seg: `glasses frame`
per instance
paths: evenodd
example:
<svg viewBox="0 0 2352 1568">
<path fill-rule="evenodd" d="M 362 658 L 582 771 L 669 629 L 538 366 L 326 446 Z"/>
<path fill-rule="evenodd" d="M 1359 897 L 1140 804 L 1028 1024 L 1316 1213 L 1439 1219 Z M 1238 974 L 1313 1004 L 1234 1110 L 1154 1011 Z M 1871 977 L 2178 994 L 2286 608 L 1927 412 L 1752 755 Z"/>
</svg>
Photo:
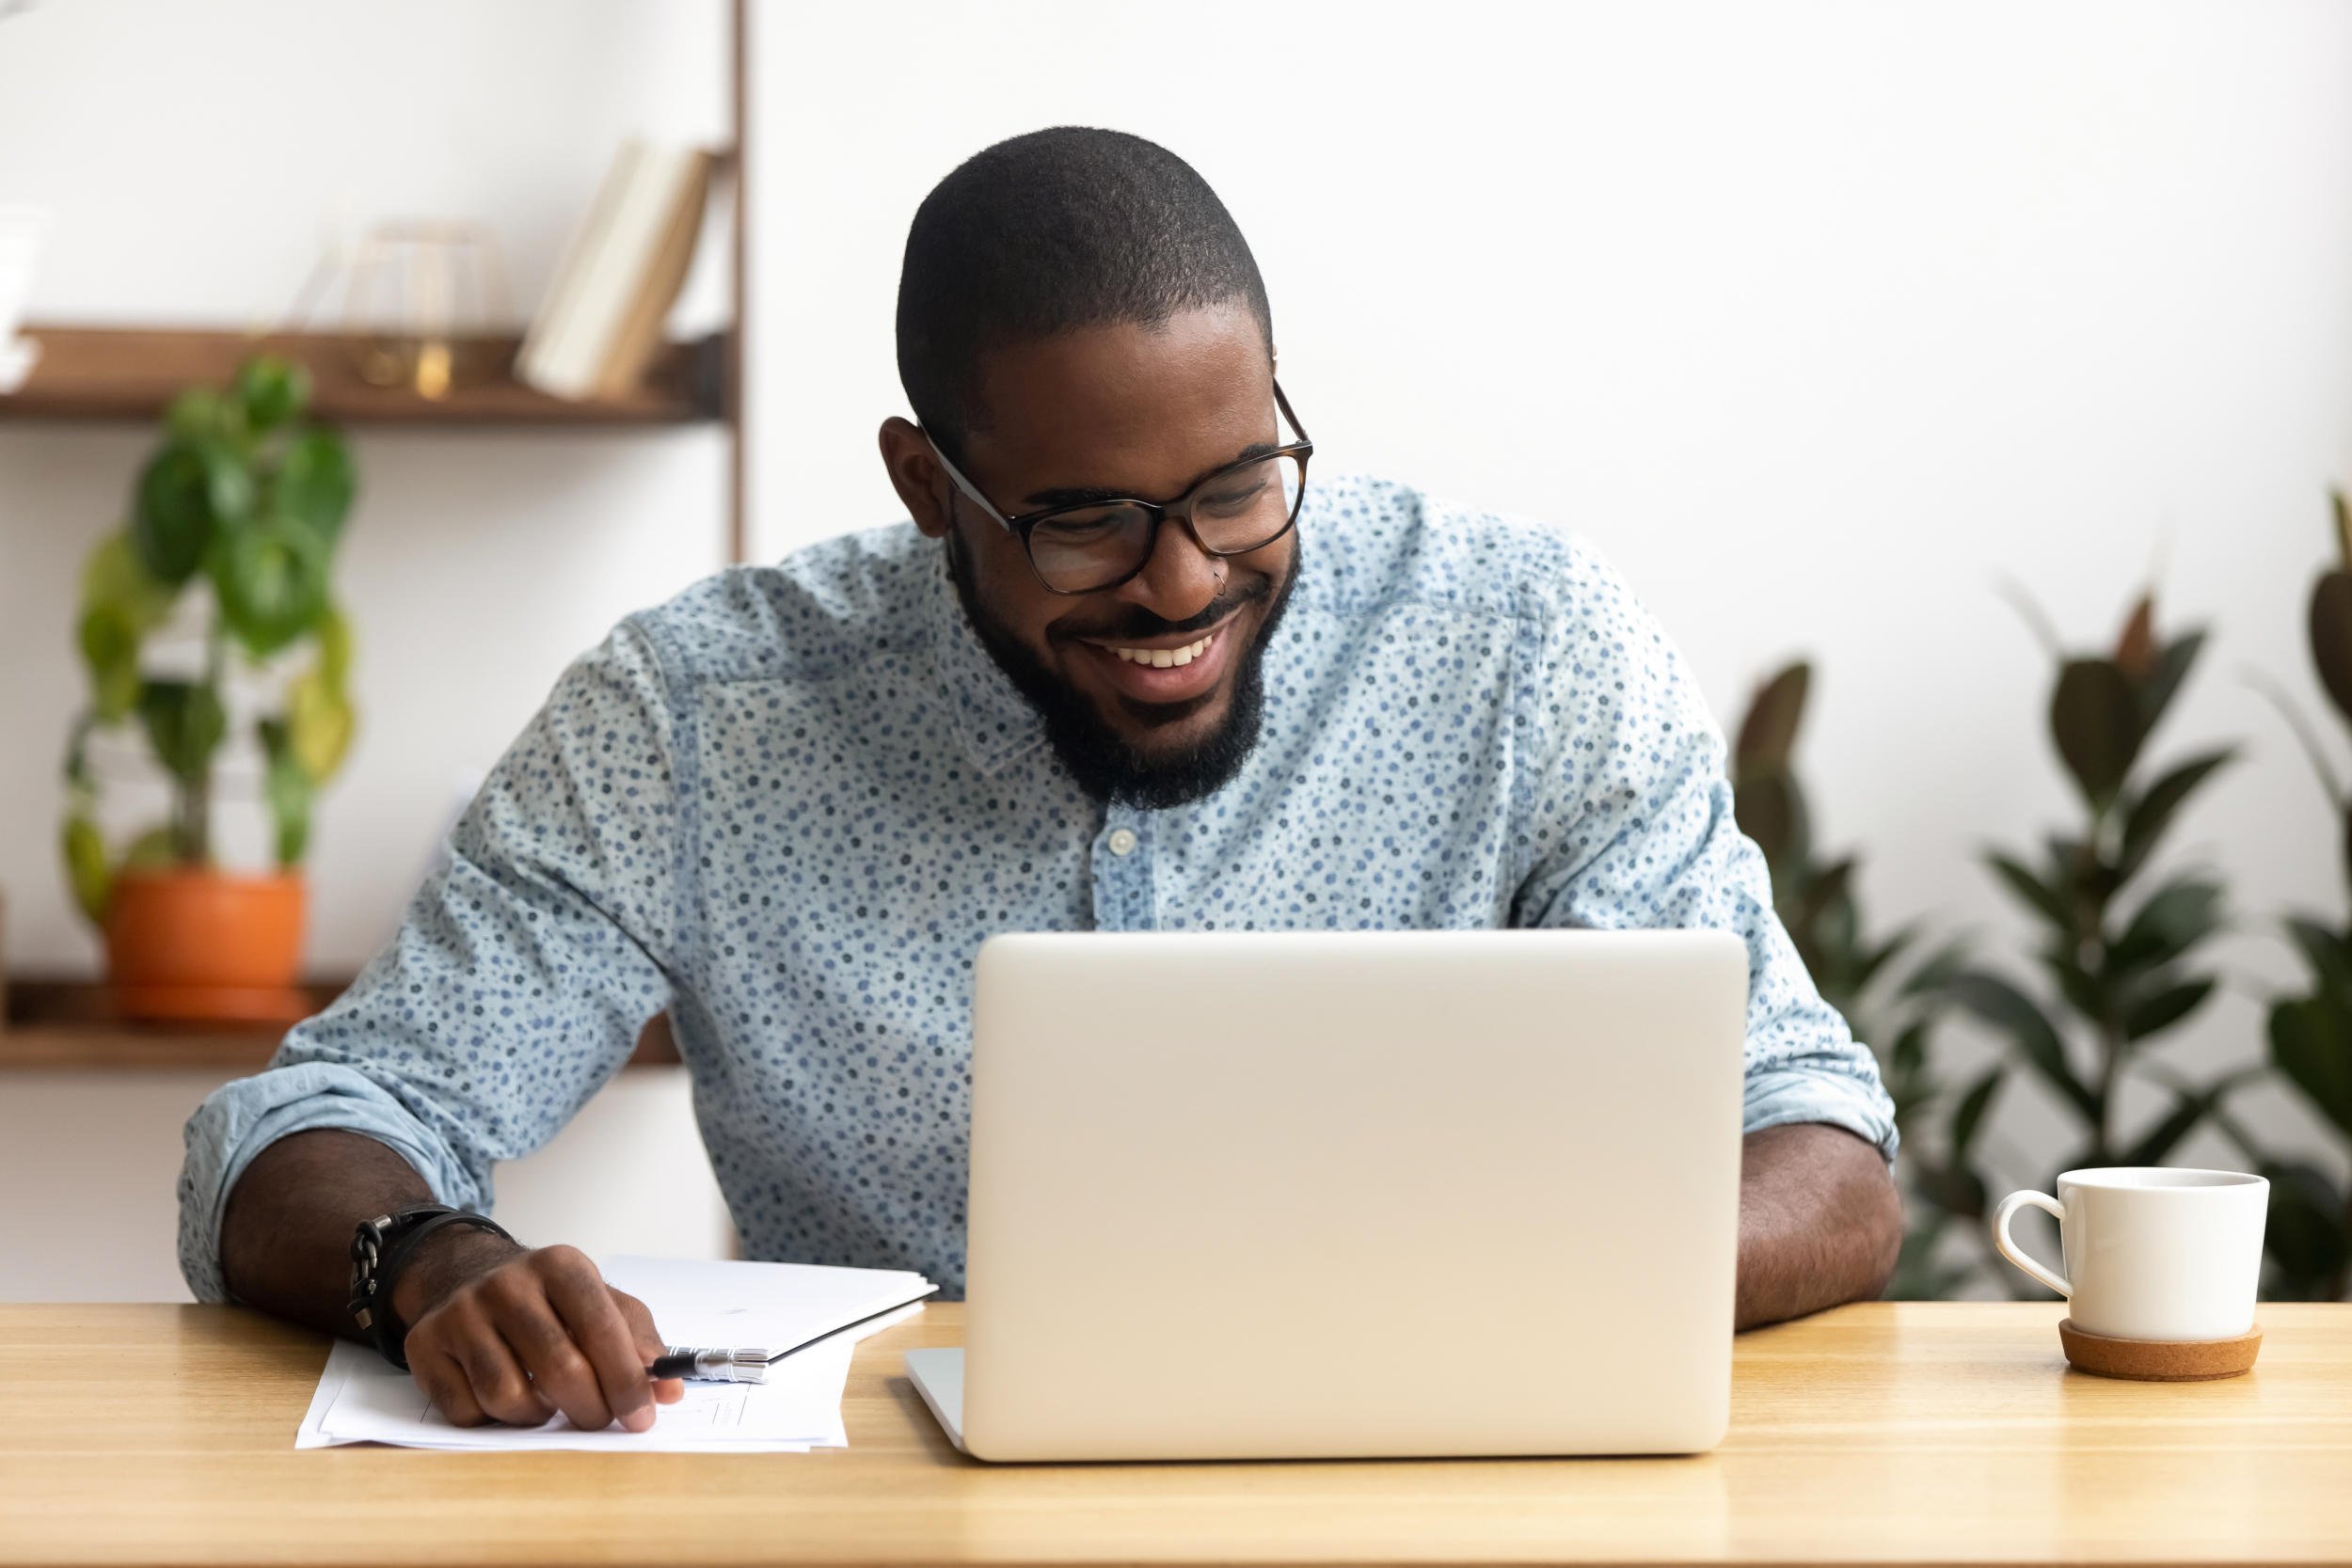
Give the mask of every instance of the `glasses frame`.
<svg viewBox="0 0 2352 1568">
<path fill-rule="evenodd" d="M 1036 579 L 1047 592 L 1067 597 L 1116 590 L 1142 573 L 1155 554 L 1160 528 L 1171 516 L 1179 516 L 1195 545 L 1206 554 L 1220 558 L 1250 553 L 1273 545 L 1293 530 L 1305 501 L 1309 463 L 1314 448 L 1276 379 L 1272 383 L 1277 407 L 1299 440 L 1219 467 L 1194 483 L 1184 495 L 1165 503 L 1133 497 L 1115 497 L 1052 507 L 1008 517 L 946 456 L 928 431 L 923 432 L 933 454 L 958 489 L 990 518 L 1016 538 Z M 1031 550 L 1030 538 L 1036 527 L 1060 514 L 1095 510 L 1113 505 L 1136 506 L 1151 515 L 1144 549 L 1136 566 L 1115 580 L 1086 589 L 1060 589 L 1046 579 Z M 1211 547 L 1201 537 L 1191 515 L 1200 492 L 1224 477 L 1246 467 L 1284 457 L 1295 457 L 1299 465 L 1299 493 L 1282 530 L 1245 550 L 1222 551 Z"/>
</svg>

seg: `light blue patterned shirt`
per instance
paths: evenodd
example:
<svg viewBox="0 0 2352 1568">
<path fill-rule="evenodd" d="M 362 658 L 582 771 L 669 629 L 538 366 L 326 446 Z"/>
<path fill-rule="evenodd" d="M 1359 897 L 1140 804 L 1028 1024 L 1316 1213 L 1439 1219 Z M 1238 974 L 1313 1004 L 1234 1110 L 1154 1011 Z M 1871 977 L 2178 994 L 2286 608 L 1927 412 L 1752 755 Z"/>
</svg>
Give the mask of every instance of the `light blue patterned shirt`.
<svg viewBox="0 0 2352 1568">
<path fill-rule="evenodd" d="M 648 1017 L 668 1008 L 714 1170 L 751 1258 L 919 1269 L 958 1294 L 964 1275 L 971 983 L 976 950 L 992 932 L 1049 930 L 1722 927 L 1741 935 L 1751 957 L 1744 1126 L 1831 1122 L 1894 1152 L 1891 1109 L 1870 1054 L 1819 996 L 1772 911 L 1763 860 L 1734 824 L 1723 738 L 1682 657 L 1613 570 L 1573 537 L 1364 479 L 1316 480 L 1302 514 L 1298 584 L 1264 656 L 1264 722 L 1258 749 L 1226 787 L 1190 805 L 1153 812 L 1095 802 L 1077 788 L 962 612 L 939 546 L 905 523 L 822 543 L 773 567 L 731 569 L 627 622 L 567 671 L 452 834 L 450 864 L 422 886 L 395 939 L 334 1006 L 291 1032 L 267 1070 L 214 1093 L 188 1123 L 180 1237 L 183 1270 L 199 1299 L 224 1300 L 216 1237 L 226 1194 L 261 1148 L 306 1129 L 348 1128 L 395 1148 L 449 1204 L 488 1209 L 494 1166 L 541 1147 L 623 1063 Z"/>
</svg>

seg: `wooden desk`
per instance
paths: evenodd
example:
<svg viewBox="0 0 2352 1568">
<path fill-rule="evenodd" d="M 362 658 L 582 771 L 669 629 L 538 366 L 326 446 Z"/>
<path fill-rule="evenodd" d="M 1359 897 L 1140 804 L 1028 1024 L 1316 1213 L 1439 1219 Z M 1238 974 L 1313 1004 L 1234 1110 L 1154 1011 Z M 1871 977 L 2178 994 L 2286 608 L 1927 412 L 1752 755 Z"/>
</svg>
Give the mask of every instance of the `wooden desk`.
<svg viewBox="0 0 2352 1568">
<path fill-rule="evenodd" d="M 1739 1340 L 1731 1438 L 1714 1455 L 1676 1460 L 1326 1463 L 990 1467 L 964 1461 L 946 1446 L 898 1369 L 906 1347 L 960 1341 L 961 1308 L 944 1305 L 861 1347 L 847 1397 L 850 1451 L 796 1456 L 458 1454 L 365 1449 L 294 1452 L 289 1446 L 323 1358 L 320 1340 L 235 1310 L 187 1307 L 0 1307 L 0 1562 L 486 1563 L 490 1562 L 1654 1561 L 2213 1562 L 2352 1560 L 2352 1307 L 2265 1306 L 2263 1359 L 2249 1378 L 2169 1387 L 2106 1382 L 2065 1371 L 2056 1340 L 2057 1304 L 1858 1306 Z M 1494 1375 L 1510 1376 L 1511 1346 L 1494 1345 Z"/>
</svg>

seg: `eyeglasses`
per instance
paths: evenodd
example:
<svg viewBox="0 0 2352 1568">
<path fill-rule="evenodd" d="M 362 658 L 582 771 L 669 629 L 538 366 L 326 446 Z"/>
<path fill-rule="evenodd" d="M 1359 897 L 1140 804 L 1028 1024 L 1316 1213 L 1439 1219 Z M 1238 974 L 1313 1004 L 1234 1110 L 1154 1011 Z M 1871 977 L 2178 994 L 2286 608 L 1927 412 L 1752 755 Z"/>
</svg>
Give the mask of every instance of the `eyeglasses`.
<svg viewBox="0 0 2352 1568">
<path fill-rule="evenodd" d="M 1110 494 L 1008 517 L 949 461 L 926 431 L 926 440 L 954 484 L 988 516 L 1017 537 L 1041 586 L 1057 594 L 1079 594 L 1115 588 L 1139 574 L 1152 558 L 1162 521 L 1180 518 L 1202 551 L 1218 558 L 1246 554 L 1275 543 L 1295 525 L 1303 500 L 1311 442 L 1276 381 L 1273 389 L 1278 407 L 1298 440 L 1216 468 L 1173 502 L 1159 503 Z"/>
</svg>

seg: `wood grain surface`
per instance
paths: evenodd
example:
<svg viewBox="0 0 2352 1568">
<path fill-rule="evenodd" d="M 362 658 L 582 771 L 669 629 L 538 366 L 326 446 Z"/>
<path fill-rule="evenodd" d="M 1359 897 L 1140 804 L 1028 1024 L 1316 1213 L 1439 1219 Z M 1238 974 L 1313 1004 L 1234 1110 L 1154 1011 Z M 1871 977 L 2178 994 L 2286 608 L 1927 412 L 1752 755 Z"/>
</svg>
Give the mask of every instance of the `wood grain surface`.
<svg viewBox="0 0 2352 1568">
<path fill-rule="evenodd" d="M 984 1466 L 947 1447 L 900 1370 L 904 1348 L 961 1342 L 961 1307 L 945 1304 L 860 1347 L 847 1398 L 850 1450 L 804 1455 L 454 1454 L 367 1448 L 295 1452 L 289 1446 L 324 1357 L 323 1340 L 233 1308 L 0 1305 L 0 1563 L 1301 1562 L 2242 1562 L 2352 1560 L 2352 1307 L 2265 1305 L 2262 1360 L 2245 1378 L 2186 1386 L 2124 1383 L 2068 1371 L 2059 1354 L 2057 1304 L 1872 1304 L 1745 1336 L 1737 1344 L 1732 1435 L 1715 1454 L 1685 1459 Z M 1494 1376 L 1511 1376 L 1512 1346 L 1491 1346 Z"/>
<path fill-rule="evenodd" d="M 159 418 L 174 395 L 190 385 L 224 386 L 245 357 L 264 350 L 305 363 L 313 376 L 310 417 L 349 424 L 461 426 L 470 424 L 569 426 L 657 425 L 719 419 L 723 412 L 716 372 L 725 345 L 719 340 L 664 345 L 640 388 L 621 396 L 572 402 L 547 396 L 516 381 L 510 372 L 520 341 L 513 337 L 459 341 L 453 347 L 473 370 L 441 400 L 426 400 L 405 387 L 377 387 L 359 378 L 355 341 L 335 334 L 275 334 L 257 339 L 233 331 L 27 324 L 23 332 L 41 344 L 41 356 L 19 390 L 0 396 L 0 420 L 150 421 Z"/>
</svg>

